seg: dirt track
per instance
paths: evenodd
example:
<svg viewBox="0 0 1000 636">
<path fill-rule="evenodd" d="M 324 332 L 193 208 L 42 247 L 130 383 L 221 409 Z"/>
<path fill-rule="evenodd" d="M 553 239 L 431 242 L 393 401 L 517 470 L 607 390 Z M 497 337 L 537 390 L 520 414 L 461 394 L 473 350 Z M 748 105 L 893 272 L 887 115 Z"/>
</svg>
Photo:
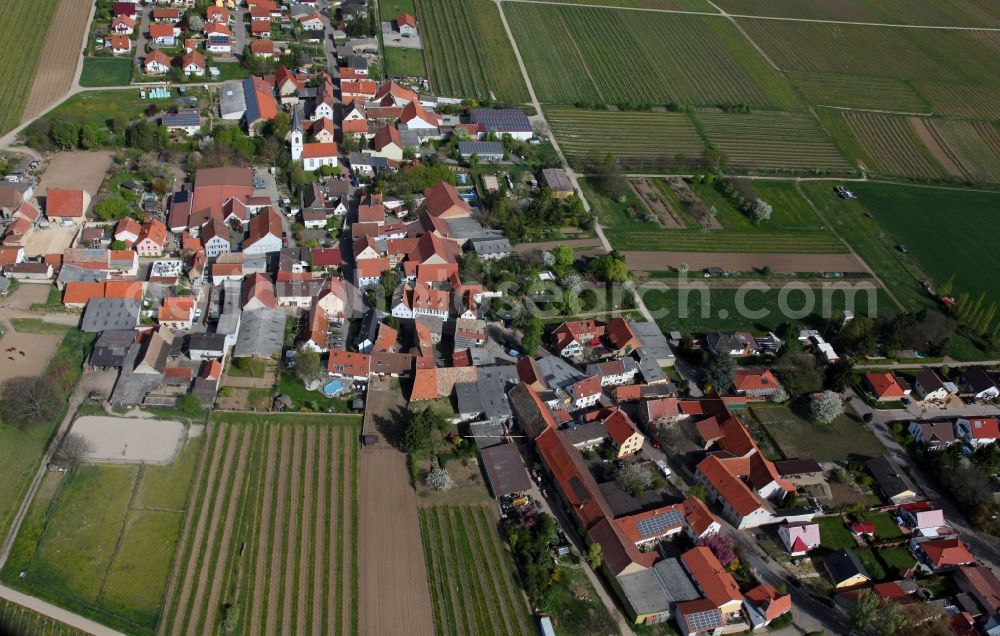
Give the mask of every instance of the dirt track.
<svg viewBox="0 0 1000 636">
<path fill-rule="evenodd" d="M 624 252 L 629 269 L 636 271 L 660 271 L 677 268 L 682 264 L 687 264 L 691 272 L 700 274 L 707 267 L 717 267 L 733 272 L 757 270 L 767 266 L 777 273 L 833 272 L 856 273 L 865 273 L 869 271 L 858 257 L 852 254 L 786 254 L 740 253 L 680 252 Z"/>
<path fill-rule="evenodd" d="M 277 507 L 275 516 L 276 522 L 270 551 L 271 557 L 270 579 L 267 585 L 269 594 L 267 608 L 267 625 L 265 633 L 271 634 L 276 633 L 279 608 L 279 599 L 281 575 L 281 549 L 283 538 L 283 531 L 286 519 L 285 506 L 287 497 L 288 477 L 290 460 L 289 456 L 293 433 L 287 430 L 282 430 L 282 441 L 281 464 L 279 475 L 278 489 L 276 495 Z M 261 541 L 266 539 L 262 536 Z"/>
<path fill-rule="evenodd" d="M 561 245 L 569 246 L 574 249 L 589 248 L 601 248 L 601 244 L 600 239 L 575 239 L 560 241 L 556 241 L 533 243 L 524 243 L 513 246 L 513 251 L 517 253 L 528 253 L 537 250 L 548 250 Z"/>
<path fill-rule="evenodd" d="M 73 85 L 80 56 L 84 33 L 93 2 L 89 0 L 62 0 L 53 18 L 38 65 L 29 95 L 22 114 L 22 122 L 32 119 L 54 103 L 63 98 Z"/>
<path fill-rule="evenodd" d="M 364 450 L 361 454 L 360 479 L 361 483 L 360 538 L 360 633 L 370 636 L 407 634 L 413 636 L 429 635 L 434 633 L 429 590 L 415 496 L 403 454 L 395 449 Z"/>
<path fill-rule="evenodd" d="M 300 427 L 296 427 L 294 436 L 291 489 L 289 499 L 292 504 L 289 517 L 288 537 L 285 543 L 285 579 L 284 594 L 281 614 L 283 625 L 291 630 L 295 617 L 293 610 L 293 603 L 295 590 L 296 570 L 296 558 L 299 523 L 299 519 L 301 511 L 300 491 L 302 471 L 301 460 L 304 430 Z"/>
</svg>

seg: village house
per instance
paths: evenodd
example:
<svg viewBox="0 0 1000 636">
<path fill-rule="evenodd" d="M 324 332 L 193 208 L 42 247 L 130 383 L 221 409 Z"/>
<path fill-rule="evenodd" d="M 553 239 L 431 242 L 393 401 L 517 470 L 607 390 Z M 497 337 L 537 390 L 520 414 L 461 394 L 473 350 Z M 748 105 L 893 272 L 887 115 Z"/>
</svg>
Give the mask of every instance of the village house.
<svg viewBox="0 0 1000 636">
<path fill-rule="evenodd" d="M 922 444 L 928 451 L 935 451 L 944 449 L 960 441 L 956 435 L 954 422 L 950 420 L 943 421 L 913 421 L 909 423 L 907 430 L 917 443 Z"/>
<path fill-rule="evenodd" d="M 195 315 L 195 300 L 191 297 L 169 297 L 164 300 L 163 305 L 159 308 L 157 317 L 159 324 L 172 330 L 187 330 L 192 327 Z"/>
<path fill-rule="evenodd" d="M 869 390 L 876 400 L 880 402 L 891 401 L 897 401 L 908 395 L 911 391 L 909 385 L 890 371 L 885 373 L 870 373 L 865 375 L 865 382 Z"/>
<path fill-rule="evenodd" d="M 977 448 L 995 443 L 1000 437 L 1000 419 L 993 417 L 958 418 L 955 423 L 955 430 L 957 435 L 973 448 Z"/>
<path fill-rule="evenodd" d="M 820 537 L 820 526 L 815 523 L 803 522 L 779 526 L 778 534 L 790 555 L 794 557 L 803 556 L 810 551 L 819 547 L 821 542 Z"/>
<path fill-rule="evenodd" d="M 143 62 L 143 69 L 146 75 L 162 75 L 168 73 L 171 67 L 171 59 L 164 52 L 155 50 L 146 56 Z"/>
<path fill-rule="evenodd" d="M 945 401 L 949 396 L 949 392 L 941 378 L 934 369 L 927 368 L 920 372 L 916 377 L 913 386 L 913 393 L 920 401 Z"/>
<path fill-rule="evenodd" d="M 769 368 L 738 368 L 733 373 L 733 391 L 738 395 L 744 396 L 750 399 L 767 399 L 782 391 L 782 387 Z"/>
</svg>

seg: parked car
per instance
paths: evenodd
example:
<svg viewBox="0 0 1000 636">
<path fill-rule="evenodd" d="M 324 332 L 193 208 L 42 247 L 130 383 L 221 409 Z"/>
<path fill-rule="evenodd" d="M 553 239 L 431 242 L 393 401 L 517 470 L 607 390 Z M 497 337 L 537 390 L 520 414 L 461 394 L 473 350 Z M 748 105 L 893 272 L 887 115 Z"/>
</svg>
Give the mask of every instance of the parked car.
<svg viewBox="0 0 1000 636">
<path fill-rule="evenodd" d="M 655 461 L 655 464 L 664 475 L 664 476 L 669 478 L 672 474 L 671 470 L 668 466 L 665 460 L 660 459 Z"/>
</svg>

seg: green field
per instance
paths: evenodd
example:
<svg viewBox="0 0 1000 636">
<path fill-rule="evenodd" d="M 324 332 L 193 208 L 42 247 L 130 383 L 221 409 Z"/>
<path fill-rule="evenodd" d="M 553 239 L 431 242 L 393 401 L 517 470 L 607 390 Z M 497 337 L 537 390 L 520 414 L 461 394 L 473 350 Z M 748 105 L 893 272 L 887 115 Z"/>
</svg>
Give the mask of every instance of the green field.
<svg viewBox="0 0 1000 636">
<path fill-rule="evenodd" d="M 692 188 L 705 204 L 715 209 L 717 221 L 723 226 L 723 230 L 703 230 L 690 218 L 662 180 L 654 181 L 661 193 L 688 223 L 686 229 L 665 229 L 657 223 L 637 220 L 626 206 L 613 202 L 595 189 L 586 179 L 581 186 L 603 227 L 606 236 L 614 248 L 623 251 L 664 251 L 778 253 L 845 253 L 848 249 L 827 227 L 790 183 L 754 181 L 755 191 L 773 206 L 772 220 L 758 224 L 753 223 L 712 186 L 694 184 Z"/>
<path fill-rule="evenodd" d="M 729 288 L 713 288 L 707 291 L 693 290 L 680 291 L 649 285 L 639 285 L 639 291 L 646 306 L 653 314 L 658 325 L 665 331 L 679 331 L 687 333 L 702 333 L 713 330 L 749 330 L 759 333 L 775 330 L 795 316 L 809 323 L 811 316 L 821 316 L 828 313 L 832 318 L 847 305 L 844 291 L 827 292 L 826 297 L 818 289 L 808 295 L 801 289 L 791 289 L 783 295 L 792 315 L 788 316 L 781 309 L 781 284 L 777 283 L 772 288 L 765 290 L 749 288 L 740 297 L 747 312 L 741 312 L 737 299 L 740 290 Z M 856 315 L 867 315 L 869 311 L 868 292 L 858 291 L 854 296 L 854 311 Z M 890 301 L 880 289 L 875 292 L 877 313 L 890 306 Z M 824 303 L 830 312 L 823 311 Z"/>
<path fill-rule="evenodd" d="M 415 5 L 413 0 L 379 0 L 378 5 L 380 16 L 382 21 L 393 21 L 399 15 L 405 12 L 415 16 Z"/>
<path fill-rule="evenodd" d="M 839 516 L 831 516 L 827 517 L 821 517 L 815 520 L 820 527 L 821 545 L 828 550 L 833 551 L 843 548 L 856 548 L 856 544 L 843 518 Z"/>
<path fill-rule="evenodd" d="M 235 633 L 357 633 L 358 609 L 358 441 L 359 417 L 333 416 L 215 414 L 207 432 L 205 459 L 199 472 L 173 571 L 173 581 L 167 591 L 164 614 L 159 626 L 161 632 L 213 633 L 228 622 Z"/>
<path fill-rule="evenodd" d="M 158 466 L 97 464 L 79 466 L 63 477 L 58 473 L 48 473 L 19 534 L 3 576 L 32 593 L 101 622 L 135 633 L 153 633 L 156 627 L 169 574 L 184 517 L 188 493 L 201 448 L 201 438 L 189 440 L 171 465 Z M 27 572 L 23 578 L 16 577 L 19 571 Z"/>
<path fill-rule="evenodd" d="M 848 209 L 863 209 L 871 214 L 897 242 L 904 243 L 926 272 L 938 283 L 942 283 L 954 274 L 956 291 L 967 291 L 974 295 L 984 291 L 992 299 L 1000 298 L 1000 255 L 993 248 L 993 235 L 984 229 L 992 226 L 1000 215 L 1000 193 L 867 183 L 851 185 L 859 200 L 843 205 Z M 873 267 L 877 265 L 861 254 Z"/>
<path fill-rule="evenodd" d="M 931 179 L 945 178 L 948 174 L 918 137 L 913 125 L 906 117 L 876 113 L 851 111 L 841 113 L 854 136 L 854 140 L 843 140 L 841 146 L 847 148 L 860 147 L 861 151 L 856 158 L 862 160 L 870 173 L 893 176 L 908 176 Z"/>
<path fill-rule="evenodd" d="M 818 2 L 814 0 L 716 0 L 717 5 L 727 12 L 737 14 L 844 21 L 875 22 L 894 24 L 1000 27 L 1000 11 L 992 0 L 937 0 L 933 2 L 914 2 L 910 0 L 838 0 L 834 2 Z"/>
<path fill-rule="evenodd" d="M 843 462 L 855 456 L 871 457 L 881 454 L 882 448 L 877 438 L 860 424 L 846 416 L 839 417 L 829 425 L 821 425 L 799 416 L 790 406 L 763 404 L 751 406 L 752 413 L 761 423 L 778 446 L 784 459 L 801 458 L 811 458 L 821 462 L 835 461 Z"/>
<path fill-rule="evenodd" d="M 822 106 L 914 112 L 930 114 L 933 108 L 908 81 L 890 78 L 790 72 L 786 74 L 795 88 L 801 92 L 807 102 Z"/>
<path fill-rule="evenodd" d="M 5 535 L 12 519 L 34 475 L 39 462 L 50 439 L 66 411 L 62 410 L 50 422 L 41 422 L 38 426 L 24 430 L 0 422 L 0 482 L 3 496 L 0 496 L 0 534 Z M 95 334 L 86 334 L 74 329 L 65 333 L 53 358 L 49 363 L 49 370 L 57 366 L 73 370 L 63 376 L 63 389 L 67 395 L 73 390 L 80 375 L 80 369 L 89 352 Z"/>
<path fill-rule="evenodd" d="M 123 117 L 129 120 L 138 119 L 151 104 L 155 104 L 162 109 L 169 106 L 176 97 L 163 100 L 144 100 L 140 98 L 138 89 L 124 89 L 120 91 L 90 91 L 77 94 L 65 101 L 38 121 L 27 128 L 25 134 L 29 136 L 41 129 L 47 130 L 52 121 L 66 121 L 80 125 L 89 124 L 105 128 L 115 117 Z"/>
<path fill-rule="evenodd" d="M 744 103 L 759 107 L 791 110 L 800 108 L 801 104 L 787 80 L 767 64 L 740 32 L 728 21 L 710 17 L 575 6 L 539 5 L 513 2 L 503 6 L 540 100 L 545 102 L 568 103 L 584 101 L 614 104 L 659 104 L 674 103 L 709 106 Z"/>
<path fill-rule="evenodd" d="M 4 599 L 0 599 L 0 633 L 18 635 L 22 634 L 36 636 L 86 636 L 86 632 L 80 631 L 26 608 Z"/>
<path fill-rule="evenodd" d="M 423 40 L 432 89 L 435 94 L 459 97 L 469 97 L 515 103 L 526 103 L 529 99 L 527 88 L 515 60 L 512 47 L 502 27 L 497 6 L 488 0 L 420 0 L 418 6 L 420 23 L 419 28 Z"/>
<path fill-rule="evenodd" d="M 514 564 L 499 536 L 494 515 L 482 506 L 432 506 L 419 509 L 421 530 L 433 605 L 436 634 L 478 633 L 500 635 L 529 634 L 533 628 L 531 614 L 514 572 Z"/>
<path fill-rule="evenodd" d="M 125 58 L 117 57 L 86 57 L 84 61 L 79 84 L 84 87 L 125 86 L 130 83 L 133 60 L 130 56 Z"/>
<path fill-rule="evenodd" d="M 996 124 L 950 119 L 929 119 L 925 122 L 935 142 L 966 180 L 974 183 L 989 182 L 1000 183 L 1000 129 Z"/>
<path fill-rule="evenodd" d="M 657 172 L 667 167 L 683 168 L 693 159 L 699 158 L 706 147 L 690 117 L 684 113 L 592 111 L 554 105 L 545 107 L 544 114 L 570 164 L 579 169 L 588 169 L 593 163 L 602 161 L 608 152 L 613 155 L 622 167 L 634 172 Z"/>
<path fill-rule="evenodd" d="M 574 5 L 607 5 L 621 7 L 626 7 L 652 9 L 694 11 L 712 13 L 717 13 L 716 9 L 711 6 L 707 0 L 553 0 L 556 2 Z"/>
<path fill-rule="evenodd" d="M 729 165 L 739 171 L 834 173 L 852 173 L 852 166 L 811 114 L 760 112 L 737 114 L 717 112 L 702 112 L 696 116 L 710 143 L 725 154 Z"/>
<path fill-rule="evenodd" d="M 952 84 L 941 82 L 930 82 L 914 81 L 913 85 L 930 103 L 937 113 L 947 116 L 983 119 L 995 119 L 1000 118 L 1000 86 L 991 86 Z"/>
<path fill-rule="evenodd" d="M 422 49 L 407 49 L 395 47 L 384 47 L 384 56 L 385 72 L 389 75 L 395 77 L 426 77 L 426 71 Z"/>
<path fill-rule="evenodd" d="M 30 93 L 39 59 L 46 42 L 50 25 L 60 0 L 5 0 L 4 5 L 4 19 L 0 27 L 0 74 L 5 80 L 4 90 L 0 94 L 0 134 L 4 134 L 17 126 L 21 119 L 22 111 Z"/>
</svg>

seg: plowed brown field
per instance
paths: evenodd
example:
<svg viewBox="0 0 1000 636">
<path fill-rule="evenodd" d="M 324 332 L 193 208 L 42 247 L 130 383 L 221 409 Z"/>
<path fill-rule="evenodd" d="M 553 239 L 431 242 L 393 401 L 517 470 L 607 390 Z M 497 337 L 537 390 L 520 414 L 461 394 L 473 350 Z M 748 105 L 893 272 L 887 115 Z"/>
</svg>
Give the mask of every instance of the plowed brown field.
<svg viewBox="0 0 1000 636">
<path fill-rule="evenodd" d="M 82 53 L 83 37 L 93 3 L 89 0 L 61 0 L 50 27 L 26 105 L 22 113 L 22 122 L 34 118 L 62 99 L 72 87 L 78 63 Z"/>
</svg>

